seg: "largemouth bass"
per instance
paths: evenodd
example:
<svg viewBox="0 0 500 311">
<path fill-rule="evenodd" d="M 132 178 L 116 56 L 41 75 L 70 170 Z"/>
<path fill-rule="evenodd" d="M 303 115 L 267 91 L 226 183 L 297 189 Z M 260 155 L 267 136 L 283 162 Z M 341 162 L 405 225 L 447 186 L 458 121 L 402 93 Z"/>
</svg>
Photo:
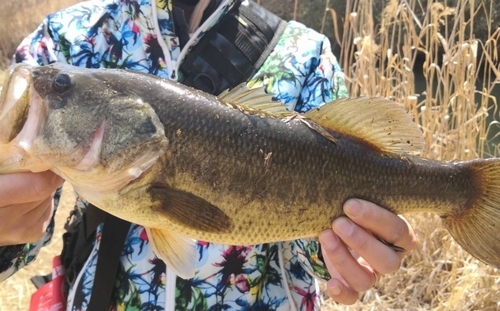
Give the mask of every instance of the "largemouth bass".
<svg viewBox="0 0 500 311">
<path fill-rule="evenodd" d="M 500 159 L 481 159 L 465 162 L 444 163 L 410 155 L 424 147 L 422 132 L 399 104 L 382 98 L 369 98 L 337 100 L 303 115 L 286 111 L 282 104 L 276 102 L 260 88 L 253 90 L 240 86 L 217 97 L 154 76 L 121 70 L 87 69 L 56 64 L 42 67 L 19 65 L 12 68 L 3 90 L 0 106 L 0 173 L 52 170 L 71 183 L 80 196 L 114 216 L 145 226 L 153 249 L 181 278 L 193 277 L 196 251 L 193 239 L 235 245 L 248 245 L 318 236 L 319 232 L 331 226 L 332 220 L 342 215 L 342 203 L 354 197 L 372 201 L 395 213 L 433 211 L 441 216 L 444 225 L 461 246 L 474 256 L 495 267 L 500 267 Z"/>
</svg>

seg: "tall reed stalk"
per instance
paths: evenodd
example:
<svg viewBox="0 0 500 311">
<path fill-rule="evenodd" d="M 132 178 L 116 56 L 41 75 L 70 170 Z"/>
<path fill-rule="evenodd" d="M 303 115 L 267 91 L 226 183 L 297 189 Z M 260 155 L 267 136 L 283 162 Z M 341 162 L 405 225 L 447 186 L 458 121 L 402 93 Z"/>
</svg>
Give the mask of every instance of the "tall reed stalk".
<svg viewBox="0 0 500 311">
<path fill-rule="evenodd" d="M 442 160 L 464 160 L 498 154 L 498 147 L 488 143 L 488 137 L 494 137 L 499 128 L 494 118 L 498 115 L 496 98 L 491 94 L 500 76 L 497 48 L 500 31 L 492 29 L 493 2 L 458 0 L 454 6 L 447 5 L 445 1 L 425 0 L 387 0 L 379 22 L 374 20 L 374 0 L 347 0 L 345 13 L 329 9 L 336 29 L 339 23 L 343 23 L 344 34 L 336 36 L 342 47 L 340 58 L 341 65 L 346 75 L 350 96 L 383 96 L 399 102 L 412 114 L 424 133 L 427 149 L 421 153 L 426 157 Z M 477 261 L 462 250 L 441 226 L 438 216 L 420 215 L 406 215 L 420 240 L 420 244 L 404 261 L 401 270 L 393 275 L 384 277 L 377 287 L 363 295 L 360 302 L 351 307 L 341 307 L 327 299 L 327 310 L 493 310 L 500 310 L 500 272 Z M 488 24 L 485 42 L 476 39 L 474 31 L 475 21 L 482 17 Z M 416 86 L 420 80 L 424 80 L 419 91 Z"/>
<path fill-rule="evenodd" d="M 424 155 L 443 160 L 469 159 L 493 153 L 490 149 L 485 151 L 488 126 L 486 116 L 496 111 L 496 98 L 490 95 L 497 78 L 497 70 L 494 62 L 498 57 L 496 47 L 499 31 L 489 34 L 487 42 L 481 42 L 474 38 L 474 20 L 479 13 L 490 19 L 489 12 L 492 8 L 473 1 L 459 0 L 457 6 L 452 8 L 447 6 L 440 1 L 427 1 L 425 7 L 421 0 L 409 0 L 405 1 L 389 0 L 383 12 L 380 23 L 375 25 L 373 18 L 373 1 L 348 0 L 344 23 L 345 34 L 339 40 L 342 44 L 342 52 L 340 60 L 346 73 L 351 96 L 383 96 L 400 102 L 415 116 L 425 135 L 428 148 Z M 418 95 L 415 88 L 415 72 L 421 72 L 425 80 L 425 90 Z M 417 69 L 415 65 L 419 57 L 424 59 L 423 65 Z M 476 85 L 479 78 L 483 83 L 483 87 L 477 90 Z M 479 64 L 483 65 L 479 71 Z"/>
</svg>

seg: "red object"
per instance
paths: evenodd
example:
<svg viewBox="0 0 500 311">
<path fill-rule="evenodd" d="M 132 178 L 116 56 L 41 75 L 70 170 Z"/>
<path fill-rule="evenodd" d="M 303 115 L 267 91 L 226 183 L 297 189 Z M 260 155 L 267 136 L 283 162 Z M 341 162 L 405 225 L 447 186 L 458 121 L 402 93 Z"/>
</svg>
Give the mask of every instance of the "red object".
<svg viewBox="0 0 500 311">
<path fill-rule="evenodd" d="M 63 292 L 62 286 L 64 281 L 64 270 L 60 262 L 59 255 L 53 258 L 52 280 L 39 288 L 31 297 L 30 306 L 29 311 L 61 311 L 65 310 L 66 306 L 66 298 Z"/>
</svg>

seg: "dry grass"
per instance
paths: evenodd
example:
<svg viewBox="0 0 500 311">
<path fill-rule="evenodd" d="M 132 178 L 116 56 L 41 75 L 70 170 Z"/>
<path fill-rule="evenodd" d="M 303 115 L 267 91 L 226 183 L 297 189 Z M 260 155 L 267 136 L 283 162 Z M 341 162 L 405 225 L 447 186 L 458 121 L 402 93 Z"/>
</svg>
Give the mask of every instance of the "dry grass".
<svg viewBox="0 0 500 311">
<path fill-rule="evenodd" d="M 374 4 L 371 0 L 347 0 L 347 12 L 329 11 L 336 21 L 343 22 L 346 30 L 339 40 L 344 48 L 340 59 L 347 76 L 351 96 L 384 96 L 402 103 L 413 115 L 425 134 L 427 146 L 424 156 L 444 160 L 468 159 L 499 153 L 496 145 L 487 144 L 488 131 L 492 137 L 497 126 L 491 117 L 496 111 L 496 98 L 490 94 L 500 74 L 495 63 L 498 59 L 496 48 L 499 32 L 490 28 L 489 39 L 483 42 L 474 39 L 474 19 L 480 17 L 488 19 L 493 8 L 484 6 L 481 1 L 460 0 L 458 7 L 448 8 L 443 2 L 411 0 L 388 0 L 379 25 L 374 25 L 372 8 Z M 406 215 L 420 240 L 419 246 L 404 260 L 401 270 L 395 274 L 383 277 L 376 288 L 365 293 L 354 306 L 339 306 L 325 296 L 324 310 L 500 310 L 500 272 L 477 261 L 462 250 L 447 233 L 435 215 Z M 66 193 L 57 221 L 58 227 L 53 244 L 44 250 L 35 263 L 0 285 L 0 311 L 26 310 L 33 287 L 27 280 L 37 273 L 49 273 L 52 256 L 60 251 L 60 227 L 71 205 L 71 196 Z M 15 23 L 32 23 L 32 26 L 20 25 L 27 29 L 33 29 L 47 12 L 56 9 L 69 1 L 30 0 L 32 4 L 40 4 L 39 19 L 23 10 L 14 15 L 2 14 L 5 7 L 17 5 L 14 1 L 0 1 L 0 32 L 12 37 L 0 37 L 0 50 L 12 52 L 13 46 L 25 33 L 15 34 Z M 415 83 L 417 71 L 422 71 L 425 79 L 425 90 L 417 94 Z M 416 68 L 417 57 L 424 57 L 423 68 Z M 20 16 L 30 16 L 29 22 Z"/>
<path fill-rule="evenodd" d="M 416 118 L 416 122 L 421 125 L 428 147 L 422 155 L 441 160 L 463 160 L 481 157 L 485 154 L 488 105 L 496 109 L 496 98 L 490 95 L 496 80 L 491 74 L 497 72 L 493 60 L 497 59 L 496 47 L 499 31 L 488 35 L 489 40 L 483 43 L 474 39 L 474 16 L 469 20 L 464 20 L 465 13 L 474 5 L 466 0 L 459 1 L 458 7 L 450 8 L 443 5 L 441 1 L 428 1 L 427 7 L 422 9 L 422 3 L 418 0 L 402 1 L 390 0 L 384 10 L 381 25 L 374 25 L 371 1 L 360 1 L 356 3 L 348 3 L 354 8 L 347 12 L 344 28 L 350 30 L 341 38 L 344 49 L 341 58 L 343 67 L 347 74 L 351 96 L 382 96 L 393 99 L 403 104 Z M 415 71 L 422 71 L 425 81 L 425 91 L 417 95 L 415 87 Z M 423 68 L 416 68 L 417 55 L 424 57 Z M 479 5 L 476 14 L 486 14 L 488 8 Z M 418 18 L 415 7 L 424 12 L 425 18 Z M 480 89 L 475 89 L 478 78 L 484 81 Z M 479 64 L 483 64 L 483 70 L 479 70 Z"/>
<path fill-rule="evenodd" d="M 35 29 L 47 15 L 60 9 L 81 1 L 82 0 L 25 0 L 21 1 L 7 0 L 1 0 L 0 5 L 0 68 L 5 68 L 10 64 L 12 55 L 22 39 Z"/>
<path fill-rule="evenodd" d="M 442 160 L 465 160 L 498 153 L 498 147 L 487 144 L 488 131 L 497 131 L 495 122 L 491 122 L 491 115 L 496 113 L 497 106 L 496 99 L 491 93 L 500 76 L 495 62 L 498 58 L 496 49 L 499 32 L 491 30 L 485 43 L 474 39 L 474 19 L 484 17 L 491 26 L 491 7 L 486 7 L 483 2 L 462 0 L 453 8 L 448 7 L 441 1 L 426 1 L 426 6 L 419 0 L 391 0 L 386 3 L 380 25 L 375 25 L 372 10 L 374 3 L 370 1 L 348 0 L 346 13 L 329 10 L 333 17 L 345 15 L 344 24 L 345 33 L 339 39 L 343 48 L 341 59 L 343 69 L 346 73 L 351 96 L 383 96 L 398 101 L 412 113 L 424 132 L 427 148 L 422 154 L 427 157 Z M 325 309 L 344 310 L 500 310 L 500 271 L 479 262 L 460 248 L 441 225 L 439 218 L 433 215 L 406 215 L 420 240 L 419 247 L 404 260 L 401 270 L 393 275 L 383 277 L 376 288 L 364 294 L 356 305 L 348 307 L 337 305 L 327 298 Z M 426 89 L 420 94 L 416 94 L 415 81 L 417 71 L 422 71 Z M 416 68 L 417 57 L 424 57 L 422 68 Z M 467 12 L 471 18 L 466 20 Z"/>
</svg>

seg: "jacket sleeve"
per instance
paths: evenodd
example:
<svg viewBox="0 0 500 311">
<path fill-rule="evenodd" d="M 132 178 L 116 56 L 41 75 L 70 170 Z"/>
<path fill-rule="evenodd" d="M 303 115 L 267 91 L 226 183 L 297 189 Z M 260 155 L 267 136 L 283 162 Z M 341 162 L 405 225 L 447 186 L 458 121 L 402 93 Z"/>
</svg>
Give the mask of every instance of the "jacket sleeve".
<svg viewBox="0 0 500 311">
<path fill-rule="evenodd" d="M 56 33 L 49 30 L 50 17 L 47 17 L 41 25 L 31 34 L 22 41 L 15 54 L 13 61 L 17 63 L 27 63 L 33 65 L 42 65 L 52 63 L 59 60 L 56 55 L 53 35 Z M 0 282 L 14 274 L 20 269 L 35 260 L 41 248 L 50 242 L 54 229 L 54 216 L 48 227 L 46 232 L 40 240 L 34 243 L 6 246 L 0 247 Z M 57 208 L 61 191 L 59 188 L 54 198 L 54 215 Z"/>
<path fill-rule="evenodd" d="M 348 92 L 344 75 L 336 58 L 332 52 L 330 42 L 325 36 L 320 48 L 320 54 L 316 57 L 310 58 L 310 66 L 301 89 L 297 102 L 295 106 L 295 111 L 303 113 L 319 107 L 328 102 L 341 98 L 348 98 Z"/>
<path fill-rule="evenodd" d="M 32 65 L 47 65 L 56 62 L 63 62 L 67 63 L 68 61 L 61 49 L 61 45 L 59 41 L 59 36 L 57 24 L 52 23 L 52 15 L 48 15 L 37 29 L 23 40 L 17 49 L 14 56 L 13 62 L 18 63 L 26 63 Z M 62 12 L 54 13 L 55 14 L 62 14 Z"/>
</svg>

